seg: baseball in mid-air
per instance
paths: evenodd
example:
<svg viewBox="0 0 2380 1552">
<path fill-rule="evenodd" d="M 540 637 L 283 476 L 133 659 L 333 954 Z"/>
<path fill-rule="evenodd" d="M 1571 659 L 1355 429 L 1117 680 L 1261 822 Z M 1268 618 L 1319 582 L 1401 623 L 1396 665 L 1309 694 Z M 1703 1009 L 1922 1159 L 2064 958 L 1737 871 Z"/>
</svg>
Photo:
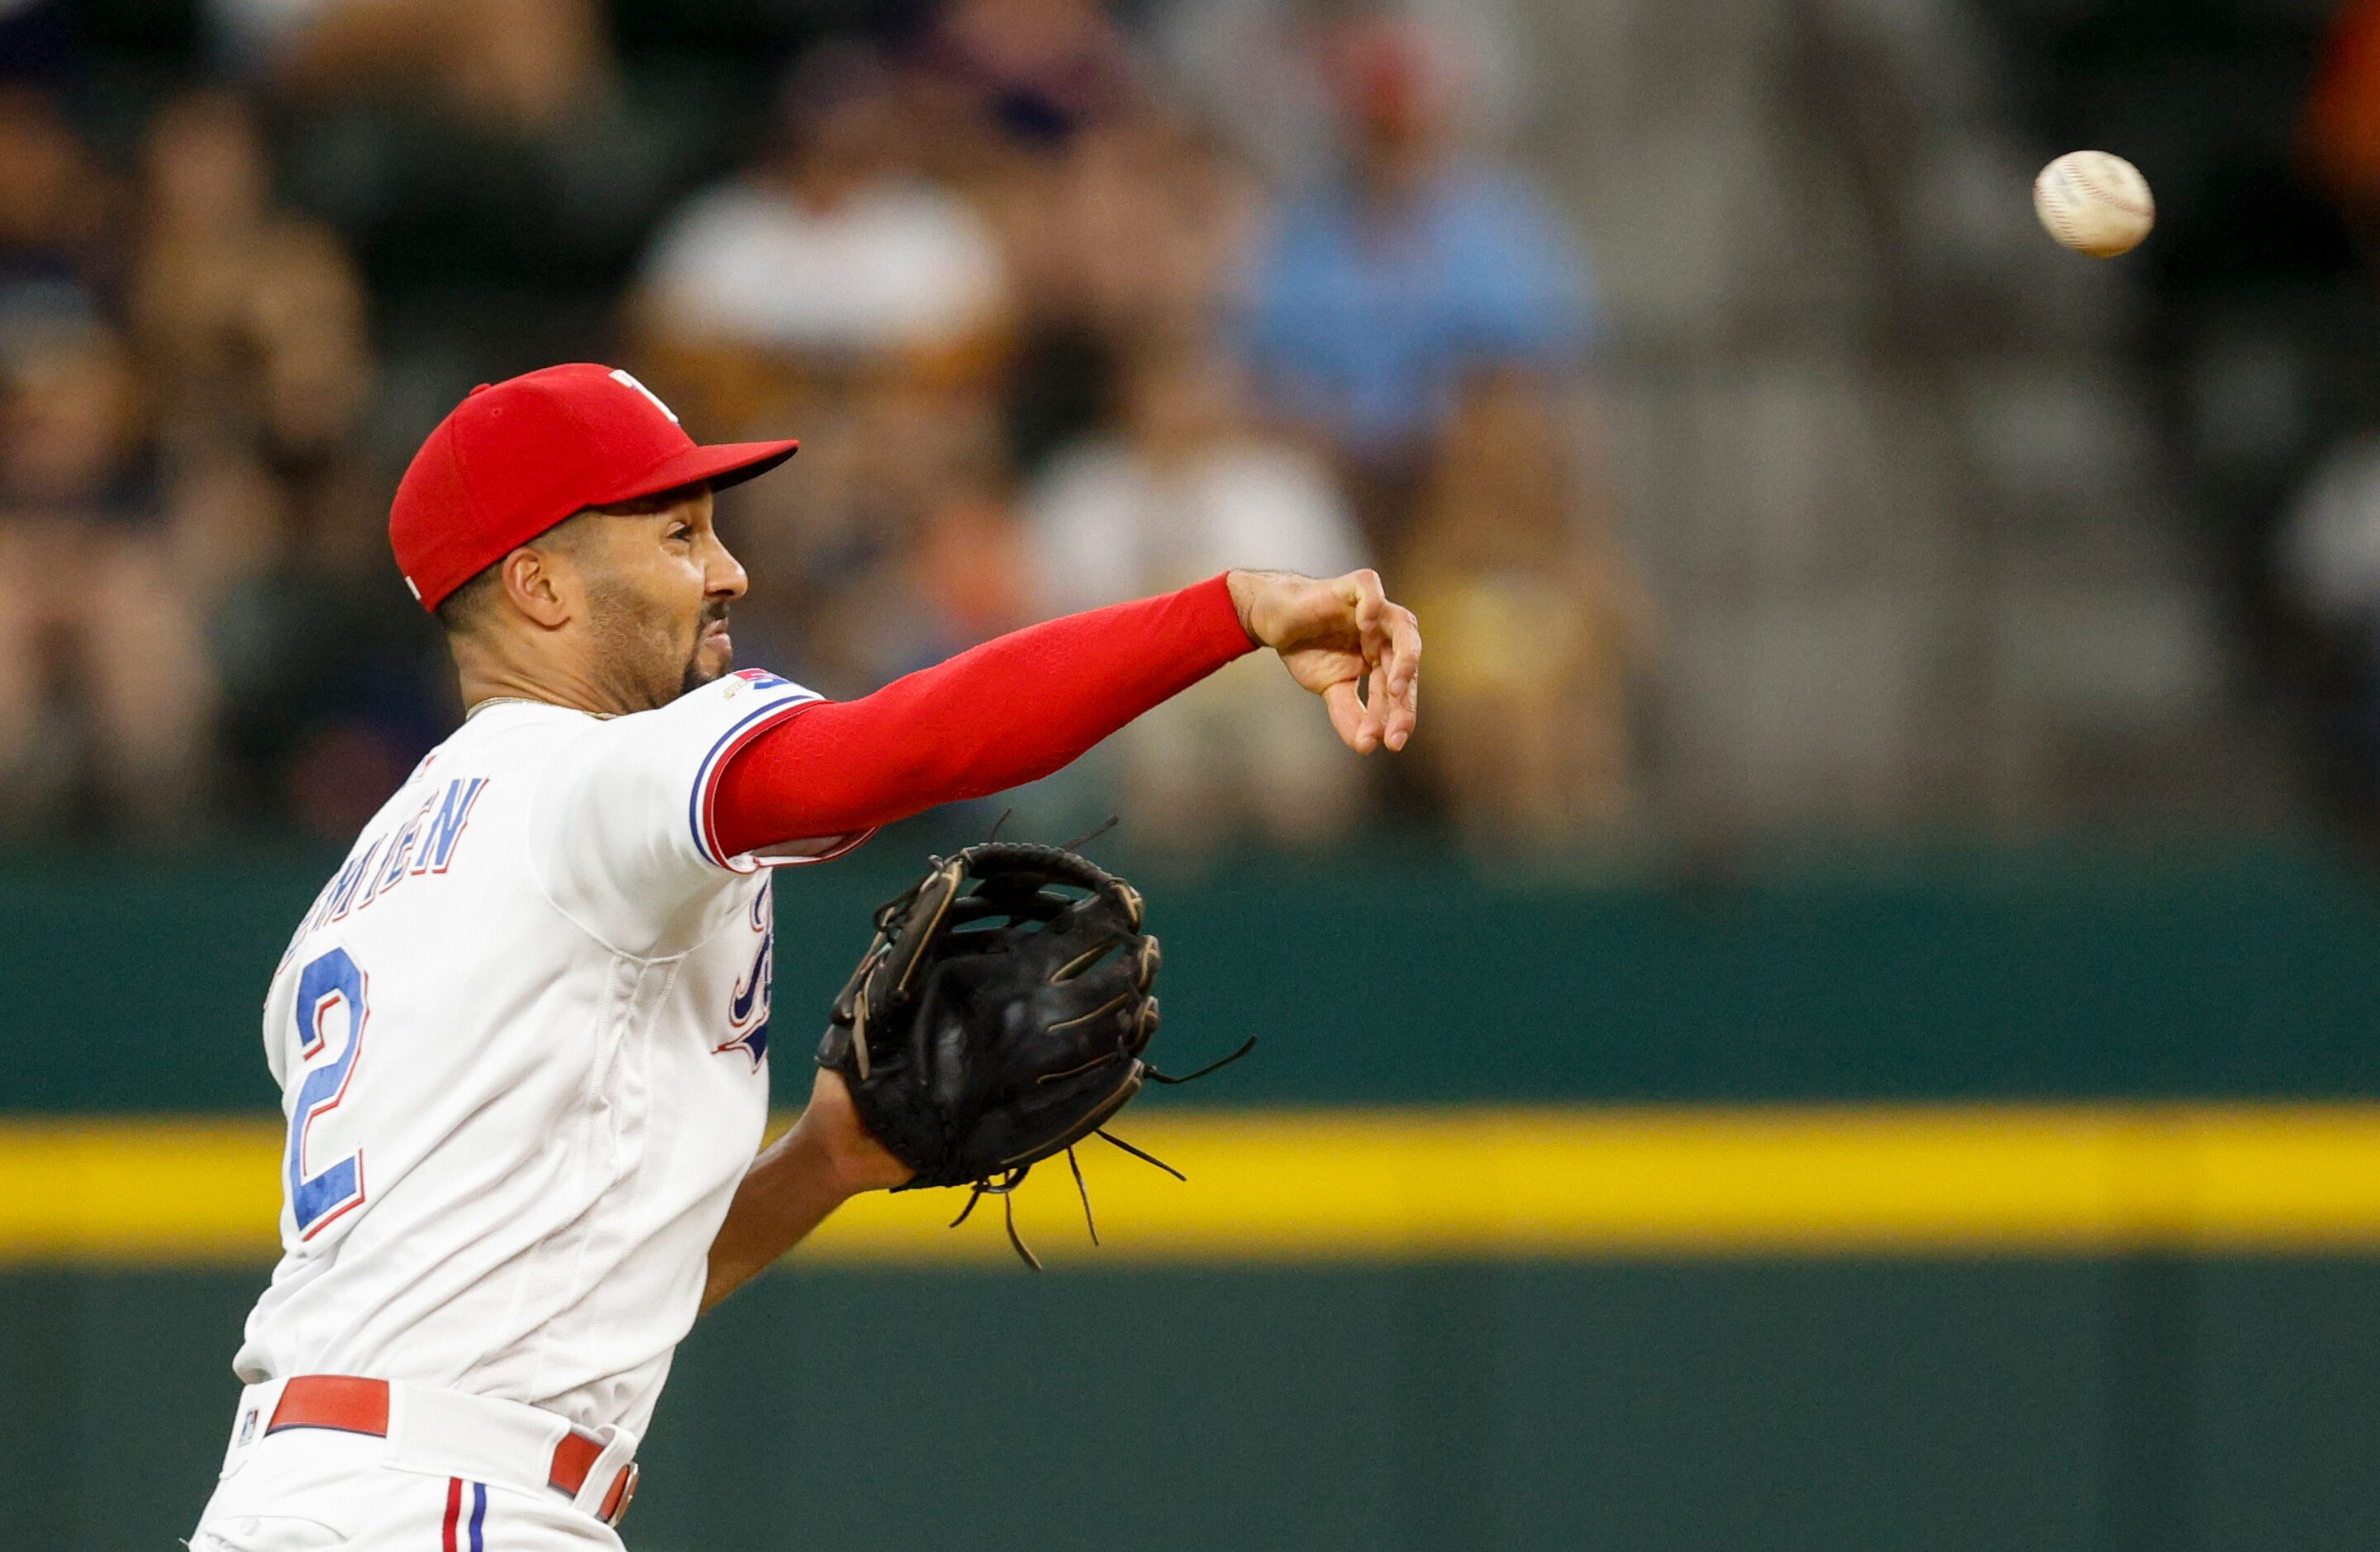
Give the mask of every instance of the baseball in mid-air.
<svg viewBox="0 0 2380 1552">
<path fill-rule="evenodd" d="M 2093 257 L 2110 258 L 2128 252 L 2145 239 L 2155 222 L 2155 202 L 2145 179 L 2134 165 L 2121 157 L 2099 151 L 2077 151 L 2058 157 L 2044 168 L 2034 182 L 2034 208 L 2043 225 L 2063 247 Z"/>
</svg>

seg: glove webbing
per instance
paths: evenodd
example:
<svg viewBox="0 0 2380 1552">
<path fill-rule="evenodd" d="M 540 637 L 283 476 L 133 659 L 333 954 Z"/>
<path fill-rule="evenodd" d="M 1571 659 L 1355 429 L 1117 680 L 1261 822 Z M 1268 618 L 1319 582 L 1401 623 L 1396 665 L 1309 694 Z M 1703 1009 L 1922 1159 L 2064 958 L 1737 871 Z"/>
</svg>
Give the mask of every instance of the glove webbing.
<svg viewBox="0 0 2380 1552">
<path fill-rule="evenodd" d="M 954 1229 L 965 1223 L 983 1196 L 993 1195 L 1002 1198 L 1007 1236 L 1019 1256 L 1036 1273 L 1044 1270 L 1042 1264 L 1023 1240 L 1014 1223 L 1013 1194 L 1030 1173 L 1031 1164 L 1014 1168 L 996 1180 L 989 1179 L 973 1183 L 968 1200 L 949 1227 Z M 1142 1077 L 1162 1085 L 1177 1085 L 1199 1080 L 1249 1054 L 1258 1042 L 1251 1036 L 1234 1051 L 1192 1073 L 1177 1076 L 1144 1065 Z M 1187 1177 L 1181 1170 L 1099 1126 L 1092 1134 L 1114 1146 L 1186 1182 Z M 1073 1144 L 1064 1150 L 1085 1214 L 1089 1237 L 1095 1245 L 1100 1243 L 1087 1186 Z M 1126 1056 L 1122 1049 L 1068 1072 L 1043 1075 L 1037 1081 L 1044 1083 L 1073 1075 Z"/>
</svg>

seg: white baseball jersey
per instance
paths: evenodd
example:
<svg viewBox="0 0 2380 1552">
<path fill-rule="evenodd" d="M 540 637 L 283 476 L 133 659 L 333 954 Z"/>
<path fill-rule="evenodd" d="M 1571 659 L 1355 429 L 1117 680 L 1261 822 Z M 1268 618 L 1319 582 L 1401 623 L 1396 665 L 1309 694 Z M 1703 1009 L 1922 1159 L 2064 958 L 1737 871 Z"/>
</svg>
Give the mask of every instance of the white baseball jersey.
<svg viewBox="0 0 2380 1552">
<path fill-rule="evenodd" d="M 710 817 L 717 774 L 735 749 L 818 697 L 771 674 L 745 670 L 649 712 L 606 719 L 541 703 L 492 702 L 433 751 L 367 827 L 298 930 L 270 988 L 262 1036 L 289 1123 L 284 1156 L 283 1258 L 250 1319 L 234 1368 L 249 1383 L 304 1374 L 342 1374 L 405 1380 L 530 1403 L 585 1425 L 645 1430 L 677 1343 L 697 1316 L 709 1247 L 763 1137 L 772 937 L 767 865 L 837 855 L 865 837 L 832 838 L 729 859 L 719 853 Z"/>
</svg>

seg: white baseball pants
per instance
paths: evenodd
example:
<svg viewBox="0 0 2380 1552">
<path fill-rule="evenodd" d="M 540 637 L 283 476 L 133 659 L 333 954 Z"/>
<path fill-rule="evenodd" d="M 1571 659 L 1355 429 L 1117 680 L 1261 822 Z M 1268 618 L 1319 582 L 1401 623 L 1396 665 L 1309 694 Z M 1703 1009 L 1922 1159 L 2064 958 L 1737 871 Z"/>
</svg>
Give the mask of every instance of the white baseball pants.
<svg viewBox="0 0 2380 1552">
<path fill-rule="evenodd" d="M 315 1426 L 266 1431 L 280 1388 L 268 1383 L 245 1390 L 219 1483 L 188 1545 L 195 1552 L 625 1552 L 620 1537 L 592 1510 L 546 1485 L 555 1419 L 531 1407 L 401 1386 L 385 1438 Z M 633 1452 L 634 1439 L 620 1439 L 622 1457 Z"/>
</svg>

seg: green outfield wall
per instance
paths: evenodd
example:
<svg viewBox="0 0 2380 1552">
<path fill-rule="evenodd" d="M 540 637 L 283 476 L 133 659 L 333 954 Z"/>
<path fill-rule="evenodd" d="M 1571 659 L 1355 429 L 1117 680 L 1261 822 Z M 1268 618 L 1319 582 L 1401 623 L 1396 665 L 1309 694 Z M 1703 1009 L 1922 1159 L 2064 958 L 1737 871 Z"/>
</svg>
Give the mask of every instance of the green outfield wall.
<svg viewBox="0 0 2380 1552">
<path fill-rule="evenodd" d="M 2281 1262 L 2090 1261 L 1650 1263 L 1055 1275 L 776 1273 L 722 1308 L 686 1345 L 650 1446 L 628 1540 L 638 1552 L 2366 1552 L 2380 1540 L 2374 1462 L 2380 1460 L 2380 1265 Z M 171 1552 L 209 1488 L 236 1393 L 225 1366 L 259 1276 L 55 1274 L 0 1276 L 0 1493 L 9 1546 L 49 1552 Z"/>
<path fill-rule="evenodd" d="M 2127 1097 L 2380 1096 L 2380 897 L 2370 881 L 2312 852 L 2197 846 L 2123 851 L 2083 847 L 1760 859 L 1696 871 L 1671 867 L 1568 877 L 1484 870 L 1427 854 L 1219 869 L 1180 881 L 1144 876 L 1165 947 L 1166 1045 L 1187 1061 L 1259 1034 L 1260 1056 L 1175 1098 L 1184 1104 Z M 323 857 L 233 867 L 89 858 L 0 868 L 0 1111 L 244 1109 L 275 1103 L 260 1058 L 255 1012 L 286 937 L 330 867 Z M 777 886 L 779 1050 L 795 1049 L 863 946 L 865 911 L 903 886 L 928 843 L 888 836 L 848 862 L 783 876 Z"/>
<path fill-rule="evenodd" d="M 2330 1552 L 2380 1540 L 2380 904 L 2355 874 L 2308 851 L 2202 847 L 1903 853 L 1516 877 L 1421 853 L 1148 879 L 1167 948 L 1165 1042 L 1187 1062 L 1257 1033 L 1260 1052 L 1148 1123 L 1198 1164 L 1187 1187 L 1094 1168 L 1111 1246 L 1044 1242 L 1054 1270 L 1037 1279 L 1001 1260 L 996 1225 L 963 1254 L 889 1217 L 767 1277 L 704 1322 L 682 1352 L 627 1531 L 637 1552 L 1190 1552 L 1287 1550 Z M 236 1392 L 227 1362 L 266 1269 L 274 1130 L 254 1022 L 265 978 L 326 864 L 294 856 L 267 865 L 83 858 L 0 866 L 0 1545 L 62 1552 L 173 1547 L 208 1492 Z M 859 948 L 861 913 L 903 883 L 922 840 L 780 880 L 777 1013 L 789 1054 Z M 1469 1237 L 1448 1182 L 1474 1134 L 1496 1153 L 1497 1227 Z M 1070 1199 L 1027 1202 L 1036 1238 L 1079 1231 Z M 249 1205 L 177 1239 L 218 1193 Z M 1327 1249 L 1281 1251 L 1302 1223 L 1336 1232 Z"/>
</svg>

